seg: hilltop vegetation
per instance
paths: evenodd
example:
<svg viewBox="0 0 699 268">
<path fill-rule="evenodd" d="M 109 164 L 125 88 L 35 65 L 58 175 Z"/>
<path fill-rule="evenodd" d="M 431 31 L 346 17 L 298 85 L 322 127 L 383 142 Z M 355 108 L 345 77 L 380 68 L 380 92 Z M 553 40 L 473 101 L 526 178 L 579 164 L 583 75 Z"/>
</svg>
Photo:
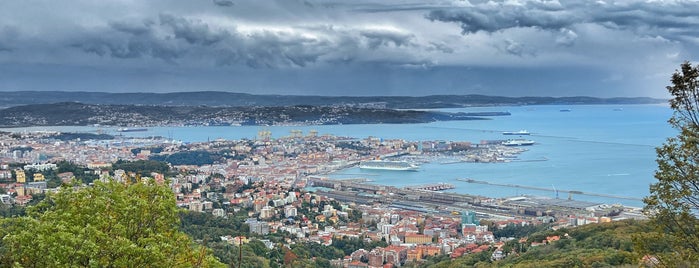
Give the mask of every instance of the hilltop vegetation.
<svg viewBox="0 0 699 268">
<path fill-rule="evenodd" d="M 647 221 L 624 220 L 616 222 L 587 225 L 569 229 L 549 230 L 534 233 L 530 235 L 521 244 L 518 239 L 507 242 L 503 248 L 503 252 L 510 253 L 508 257 L 498 261 L 491 260 L 491 252 L 467 255 L 457 259 L 440 262 L 436 264 L 422 267 L 449 268 L 456 267 L 538 267 L 624 267 L 622 266 L 637 267 L 643 257 L 636 249 L 638 244 L 653 244 L 656 252 L 662 251 L 667 248 L 659 241 L 646 241 L 646 236 L 651 231 Z M 539 242 L 553 236 L 559 236 L 560 240 L 537 246 L 532 246 L 531 242 Z"/>
<path fill-rule="evenodd" d="M 38 204 L 27 209 L 27 216 L 21 217 L 0 219 L 0 267 L 224 267 L 206 248 L 196 245 L 187 235 L 178 229 L 179 221 L 173 193 L 167 186 L 158 185 L 151 181 L 127 185 L 114 182 L 103 183 L 98 181 L 91 187 L 65 186 L 58 193 L 49 195 Z"/>
</svg>

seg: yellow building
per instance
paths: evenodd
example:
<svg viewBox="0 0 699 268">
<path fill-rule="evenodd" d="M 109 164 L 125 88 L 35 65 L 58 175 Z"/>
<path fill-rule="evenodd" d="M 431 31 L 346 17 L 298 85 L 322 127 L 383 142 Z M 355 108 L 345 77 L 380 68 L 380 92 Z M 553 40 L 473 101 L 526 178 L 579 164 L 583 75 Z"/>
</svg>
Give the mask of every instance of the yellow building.
<svg viewBox="0 0 699 268">
<path fill-rule="evenodd" d="M 26 183 L 26 176 L 24 171 L 20 169 L 16 169 L 18 170 L 15 170 L 16 182 L 19 183 Z"/>
<path fill-rule="evenodd" d="M 423 250 L 423 256 L 435 256 L 441 254 L 441 250 L 439 247 L 435 246 L 425 246 Z"/>
<path fill-rule="evenodd" d="M 41 181 L 45 181 L 45 176 L 43 174 L 39 173 L 35 173 L 33 177 L 33 180 L 36 182 Z"/>
<path fill-rule="evenodd" d="M 427 235 L 415 234 L 406 234 L 405 237 L 405 243 L 416 244 L 424 244 L 431 243 L 432 241 L 432 237 Z"/>
<path fill-rule="evenodd" d="M 22 196 L 26 195 L 26 191 L 25 187 L 21 186 L 23 187 L 16 187 L 15 190 L 17 194 L 17 196 Z"/>
<path fill-rule="evenodd" d="M 409 250 L 408 249 L 406 261 L 414 261 L 422 259 L 422 250 L 421 248 L 418 248 Z"/>
</svg>

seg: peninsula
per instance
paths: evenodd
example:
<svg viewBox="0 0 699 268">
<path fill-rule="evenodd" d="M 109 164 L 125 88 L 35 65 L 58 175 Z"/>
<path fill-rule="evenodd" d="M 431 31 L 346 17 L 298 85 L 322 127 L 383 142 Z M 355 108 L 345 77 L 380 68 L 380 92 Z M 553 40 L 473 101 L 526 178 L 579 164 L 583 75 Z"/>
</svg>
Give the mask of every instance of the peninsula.
<svg viewBox="0 0 699 268">
<path fill-rule="evenodd" d="M 507 116 L 510 112 L 449 113 L 445 112 L 352 107 L 346 106 L 310 106 L 306 105 L 265 107 L 221 107 L 199 106 L 125 105 L 101 105 L 64 102 L 65 103 L 25 105 L 7 108 L 0 111 L 0 126 L 9 127 L 42 126 L 78 126 L 97 125 L 120 126 L 185 126 L 268 125 L 331 125 L 336 124 L 423 123 L 453 120 L 481 120 L 491 116 Z"/>
</svg>

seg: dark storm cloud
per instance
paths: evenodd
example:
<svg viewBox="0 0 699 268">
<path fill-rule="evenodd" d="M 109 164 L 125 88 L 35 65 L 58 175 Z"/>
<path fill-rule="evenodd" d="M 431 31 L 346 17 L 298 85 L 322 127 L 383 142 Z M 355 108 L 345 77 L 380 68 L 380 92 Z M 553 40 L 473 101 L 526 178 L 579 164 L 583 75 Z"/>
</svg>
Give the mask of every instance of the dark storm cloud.
<svg viewBox="0 0 699 268">
<path fill-rule="evenodd" d="M 161 14 L 159 17 L 160 25 L 162 26 L 169 27 L 175 39 L 181 39 L 192 45 L 210 46 L 223 41 L 233 39 L 232 35 L 229 31 L 223 30 L 212 30 L 207 23 L 194 19 L 188 19 L 170 14 Z"/>
<path fill-rule="evenodd" d="M 498 5 L 483 4 L 485 5 L 463 8 L 454 8 L 435 10 L 428 13 L 426 17 L 431 20 L 435 21 L 454 22 L 459 23 L 463 34 L 474 33 L 480 31 L 492 32 L 510 28 L 521 27 L 537 27 L 545 29 L 559 29 L 563 27 L 568 26 L 575 21 L 571 16 L 575 16 L 567 11 L 557 10 L 534 9 L 524 6 Z"/>
<path fill-rule="evenodd" d="M 300 28 L 283 31 L 266 30 L 250 32 L 242 32 L 235 27 L 213 27 L 201 20 L 188 18 L 171 14 L 160 14 L 156 22 L 149 20 L 138 22 L 110 22 L 108 28 L 89 33 L 81 40 L 74 42 L 72 46 L 97 55 L 124 58 L 152 57 L 175 63 L 189 56 L 204 56 L 219 65 L 234 65 L 241 64 L 255 68 L 304 67 L 317 62 L 323 57 L 332 62 L 338 58 L 362 60 L 362 52 L 384 48 L 391 48 L 413 46 L 414 35 L 395 31 L 378 29 L 336 29 L 332 27 Z M 405 64 L 409 56 L 400 60 L 397 64 Z"/>
<path fill-rule="evenodd" d="M 353 5 L 352 10 L 356 12 L 364 12 L 373 13 L 390 12 L 413 11 L 426 11 L 450 7 L 445 5 L 437 5 L 425 3 L 411 4 L 395 4 L 386 3 L 382 4 L 365 4 Z"/>
<path fill-rule="evenodd" d="M 213 3 L 216 5 L 226 7 L 230 7 L 235 5 L 235 3 L 233 1 L 229 0 L 213 0 Z"/>
<path fill-rule="evenodd" d="M 376 30 L 365 30 L 360 33 L 362 37 L 366 38 L 368 42 L 368 46 L 371 48 L 376 48 L 380 46 L 390 46 L 392 45 L 398 47 L 411 45 L 414 35 L 410 34 L 400 33 L 388 31 Z"/>
<path fill-rule="evenodd" d="M 129 21 L 111 22 L 110 27 L 115 30 L 120 32 L 129 33 L 135 35 L 148 34 L 151 30 L 151 26 L 155 23 L 149 20 L 145 20 L 138 22 L 140 21 L 133 22 Z"/>
<path fill-rule="evenodd" d="M 17 38 L 19 34 L 18 30 L 16 27 L 6 26 L 4 27 L 0 27 L 0 52 L 9 52 L 13 50 L 13 44 Z"/>
<path fill-rule="evenodd" d="M 13 50 L 9 45 L 3 44 L 2 40 L 0 40 L 0 52 L 9 52 Z"/>
<path fill-rule="evenodd" d="M 676 1 L 668 3 L 634 2 L 611 3 L 586 1 L 524 1 L 513 4 L 509 2 L 489 2 L 476 3 L 467 7 L 455 7 L 433 10 L 426 14 L 426 18 L 433 21 L 451 22 L 458 23 L 462 30 L 462 34 L 472 34 L 480 31 L 493 32 L 515 28 L 532 27 L 546 30 L 559 31 L 568 30 L 578 24 L 591 23 L 614 29 L 630 30 L 641 34 L 658 35 L 673 39 L 685 38 L 699 33 L 699 19 L 696 12 L 699 8 L 699 1 Z M 563 43 L 567 43 L 571 38 L 564 38 Z"/>
<path fill-rule="evenodd" d="M 257 33 L 246 35 L 245 38 L 238 34 L 230 36 L 226 43 L 219 48 L 222 56 L 216 61 L 220 65 L 233 65 L 241 63 L 254 68 L 276 68 L 286 66 L 304 67 L 317 61 L 319 57 L 328 53 L 328 46 L 316 40 L 282 33 L 268 32 Z"/>
<path fill-rule="evenodd" d="M 555 95 L 584 95 L 589 92 L 610 94 L 652 95 L 649 88 L 664 88 L 667 75 L 682 61 L 699 59 L 699 1 L 587 0 L 355 0 L 267 0 L 245 1 L 227 0 L 193 1 L 150 0 L 146 1 L 103 0 L 97 1 L 69 0 L 65 2 L 30 0 L 2 0 L 0 8 L 0 90 L 45 89 L 84 90 L 108 88 L 100 80 L 108 76 L 113 91 L 159 90 L 164 91 L 199 90 L 234 90 L 250 92 L 308 94 L 402 94 L 425 95 L 438 90 L 443 94 L 476 92 L 506 95 L 528 95 L 532 89 L 518 86 L 527 83 L 544 93 L 548 91 Z M 538 71 L 549 74 L 558 69 L 570 71 L 565 80 L 536 84 Z"/>
<path fill-rule="evenodd" d="M 179 48 L 178 44 L 160 37 L 152 30 L 155 24 L 148 22 L 144 22 L 140 24 L 131 24 L 120 22 L 110 23 L 110 28 L 102 31 L 94 31 L 86 33 L 77 40 L 73 41 L 70 46 L 79 48 L 86 52 L 96 54 L 100 56 L 108 56 L 116 58 L 127 59 L 139 58 L 149 56 L 171 62 L 185 53 L 183 49 Z"/>
</svg>

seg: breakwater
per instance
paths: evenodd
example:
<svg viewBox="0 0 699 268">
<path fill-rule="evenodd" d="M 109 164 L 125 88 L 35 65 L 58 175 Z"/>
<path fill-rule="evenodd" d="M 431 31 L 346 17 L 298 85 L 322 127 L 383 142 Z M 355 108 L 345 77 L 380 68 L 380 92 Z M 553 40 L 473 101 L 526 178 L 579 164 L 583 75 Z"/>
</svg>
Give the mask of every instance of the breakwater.
<svg viewBox="0 0 699 268">
<path fill-rule="evenodd" d="M 551 188 L 547 188 L 531 186 L 512 184 L 503 184 L 477 180 L 471 179 L 466 179 L 458 178 L 457 181 L 480 184 L 496 186 L 504 187 L 517 188 L 532 190 L 545 191 L 557 193 L 568 193 L 569 197 L 573 195 L 583 195 L 600 197 L 618 199 L 631 200 L 638 201 L 642 201 L 642 198 L 631 197 L 615 195 L 607 194 L 596 193 L 586 192 L 574 190 L 566 190 Z"/>
</svg>

